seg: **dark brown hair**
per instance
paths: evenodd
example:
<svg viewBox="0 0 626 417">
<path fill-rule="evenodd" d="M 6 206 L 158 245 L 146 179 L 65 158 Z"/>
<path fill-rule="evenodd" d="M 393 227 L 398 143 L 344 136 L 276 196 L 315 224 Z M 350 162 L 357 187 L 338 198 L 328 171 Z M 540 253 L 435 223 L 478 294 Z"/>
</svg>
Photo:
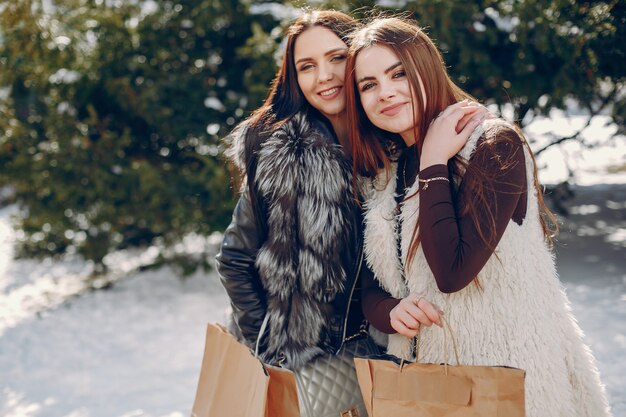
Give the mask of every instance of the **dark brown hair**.
<svg viewBox="0 0 626 417">
<path fill-rule="evenodd" d="M 262 143 L 279 127 L 297 113 L 303 111 L 317 111 L 309 105 L 298 84 L 294 56 L 295 43 L 299 35 L 309 28 L 320 26 L 330 30 L 349 46 L 349 34 L 358 26 L 358 22 L 348 15 L 338 11 L 330 10 L 312 10 L 306 12 L 295 20 L 286 31 L 286 44 L 283 54 L 282 63 L 271 84 L 268 96 L 260 108 L 253 112 L 251 116 L 238 127 L 245 131 L 245 151 L 246 175 L 250 192 L 254 195 L 254 178 L 256 171 L 256 155 Z"/>
<path fill-rule="evenodd" d="M 417 102 L 412 104 L 414 108 L 425 110 L 417 112 L 415 123 L 416 151 L 420 153 L 430 122 L 443 110 L 450 105 L 464 99 L 473 99 L 449 78 L 442 56 L 433 42 L 415 22 L 402 18 L 374 18 L 370 23 L 353 33 L 347 64 L 345 81 L 348 119 L 348 129 L 355 174 L 372 176 L 383 170 L 389 174 L 390 158 L 384 145 L 390 134 L 375 127 L 368 119 L 363 109 L 357 89 L 355 77 L 355 62 L 359 52 L 373 45 L 389 47 L 397 56 L 405 71 L 415 94 Z M 469 164 L 458 155 L 448 162 L 449 177 L 453 180 L 469 170 L 476 170 L 481 181 L 473 181 L 470 185 L 474 197 L 466 207 L 457 208 L 461 214 L 469 213 L 483 242 L 491 248 L 495 248 L 495 217 L 493 212 L 487 213 L 487 226 L 480 224 L 479 220 L 482 216 L 477 211 L 478 203 L 484 206 L 488 206 L 490 194 L 494 187 L 494 179 L 487 177 L 480 167 Z M 478 146 L 492 146 L 496 140 L 525 140 L 517 128 L 516 131 L 489 136 Z M 412 233 L 406 267 L 412 262 L 419 246 L 419 224 Z M 541 211 L 556 225 L 555 219 L 545 206 L 535 171 L 534 182 Z M 546 241 L 551 242 L 552 233 L 543 215 L 541 221 Z M 423 97 L 420 85 L 421 78 L 426 97 Z M 451 188 L 454 198 L 456 191 L 451 180 Z"/>
</svg>

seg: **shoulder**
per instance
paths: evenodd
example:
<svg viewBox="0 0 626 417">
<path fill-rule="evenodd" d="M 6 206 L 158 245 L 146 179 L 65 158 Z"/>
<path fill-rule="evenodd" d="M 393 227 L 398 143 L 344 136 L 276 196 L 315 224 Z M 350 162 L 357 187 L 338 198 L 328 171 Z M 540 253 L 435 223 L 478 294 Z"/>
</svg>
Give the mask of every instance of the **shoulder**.
<svg viewBox="0 0 626 417">
<path fill-rule="evenodd" d="M 494 119 L 483 122 L 484 126 L 484 131 L 480 138 L 483 139 L 479 142 L 496 144 L 507 143 L 518 146 L 522 146 L 525 142 L 525 139 L 519 127 L 516 126 L 502 119 Z"/>
<path fill-rule="evenodd" d="M 231 163 L 235 165 L 240 172 L 245 172 L 246 163 L 245 150 L 246 135 L 247 133 L 249 120 L 241 123 L 228 135 L 223 140 L 225 148 L 224 153 L 225 158 Z"/>
<path fill-rule="evenodd" d="M 527 145 L 524 137 L 519 128 L 505 121 L 488 123 L 479 138 L 468 165 L 468 171 L 480 173 L 480 177 L 495 180 L 506 179 L 506 183 L 523 185 L 526 177 L 526 155 L 524 149 Z"/>
<path fill-rule="evenodd" d="M 482 154 L 486 153 L 491 154 L 505 154 L 516 153 L 526 142 L 524 137 L 519 128 L 504 120 L 499 118 L 495 118 L 486 120 L 479 125 L 470 136 L 465 146 L 458 154 L 466 160 L 469 160 L 477 154 Z"/>
<path fill-rule="evenodd" d="M 270 156 L 274 157 L 282 155 L 272 155 L 272 153 L 278 150 L 289 151 L 297 151 L 304 147 L 317 146 L 325 146 L 334 143 L 332 133 L 326 128 L 322 122 L 304 112 L 299 112 L 287 120 L 273 132 L 269 136 L 262 145 L 259 156 Z"/>
<path fill-rule="evenodd" d="M 224 140 L 225 149 L 224 154 L 227 160 L 234 164 L 241 172 L 245 172 L 248 161 L 246 146 L 249 141 L 258 141 L 257 149 L 259 158 L 270 155 L 275 158 L 275 151 L 286 146 L 290 148 L 297 147 L 308 141 L 325 143 L 329 141 L 331 133 L 324 129 L 323 123 L 315 119 L 305 112 L 299 112 L 281 123 L 275 124 L 272 130 L 263 132 L 263 125 L 253 125 L 250 119 L 243 122 L 236 127 Z M 264 138 L 249 137 L 257 133 Z"/>
<path fill-rule="evenodd" d="M 498 122 L 487 124 L 487 125 L 477 144 L 476 152 L 490 154 L 497 159 L 510 161 L 516 159 L 523 160 L 523 151 L 526 141 L 521 131 L 518 127 L 500 119 Z"/>
</svg>

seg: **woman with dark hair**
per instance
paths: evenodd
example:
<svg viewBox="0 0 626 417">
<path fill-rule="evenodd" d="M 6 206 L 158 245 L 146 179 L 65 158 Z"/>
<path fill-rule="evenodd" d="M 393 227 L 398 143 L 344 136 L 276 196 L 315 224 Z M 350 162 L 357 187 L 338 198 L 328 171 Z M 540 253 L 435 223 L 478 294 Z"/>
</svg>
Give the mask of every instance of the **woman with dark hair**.
<svg viewBox="0 0 626 417">
<path fill-rule="evenodd" d="M 267 316 L 267 328 L 260 340 L 260 356 L 265 362 L 298 369 L 323 352 L 336 353 L 346 341 L 361 336 L 363 320 L 355 290 L 361 264 L 362 247 L 361 214 L 353 196 L 351 167 L 346 151 L 344 76 L 348 35 L 358 25 L 354 19 L 338 11 L 312 11 L 302 15 L 287 29 L 287 41 L 281 66 L 273 82 L 266 102 L 233 132 L 228 153 L 244 178 L 240 197 L 217 258 L 217 270 L 231 300 L 233 320 L 231 330 L 252 347 L 256 342 L 263 322 Z"/>
<path fill-rule="evenodd" d="M 433 42 L 414 23 L 396 18 L 379 18 L 358 30 L 353 36 L 347 66 L 346 86 L 349 133 L 355 171 L 371 179 L 363 181 L 365 221 L 364 240 L 365 259 L 373 274 L 363 278 L 363 308 L 365 317 L 377 328 L 389 334 L 388 352 L 402 358 L 413 359 L 414 337 L 420 332 L 420 362 L 443 363 L 443 330 L 427 326 L 445 317 L 458 341 L 460 362 L 465 365 L 510 366 L 526 370 L 526 412 L 528 417 L 599 417 L 611 415 L 591 352 L 581 341 L 581 332 L 571 312 L 557 275 L 551 248 L 551 234 L 546 218 L 553 219 L 543 202 L 533 155 L 520 130 L 501 119 L 472 120 L 459 132 L 456 124 L 474 111 L 463 101 L 470 97 L 449 79 L 442 57 Z M 402 150 L 393 153 L 384 144 L 389 137 L 401 138 Z M 423 311 L 428 301 L 442 308 L 437 317 L 426 317 Z"/>
</svg>

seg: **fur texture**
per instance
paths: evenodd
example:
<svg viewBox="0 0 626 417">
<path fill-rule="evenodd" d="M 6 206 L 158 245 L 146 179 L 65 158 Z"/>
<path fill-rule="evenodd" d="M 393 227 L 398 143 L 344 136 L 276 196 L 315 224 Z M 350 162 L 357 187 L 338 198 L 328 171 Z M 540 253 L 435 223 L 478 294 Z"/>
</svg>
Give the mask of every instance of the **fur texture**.
<svg viewBox="0 0 626 417">
<path fill-rule="evenodd" d="M 340 147 L 318 129 L 302 114 L 298 114 L 276 131 L 263 143 L 259 152 L 255 183 L 267 209 L 268 236 L 257 254 L 256 265 L 266 292 L 269 336 L 267 350 L 262 354 L 268 363 L 284 356 L 286 366 L 296 369 L 323 351 L 321 345 L 325 340 L 327 327 L 333 313 L 331 303 L 339 293 L 343 293 L 347 284 L 346 272 L 342 264 L 342 250 L 354 232 L 353 216 L 355 208 L 351 182 L 351 167 Z M 231 147 L 231 155 L 239 167 L 243 169 L 243 134 L 239 133 Z"/>
<path fill-rule="evenodd" d="M 525 149 L 528 190 L 527 214 L 521 226 L 511 220 L 496 250 L 497 258 L 493 255 L 479 274 L 480 286 L 472 284 L 452 295 L 440 292 L 420 247 L 409 271 L 401 271 L 396 253 L 396 230 L 402 221 L 401 256 L 406 260 L 410 239 L 418 218 L 419 196 L 410 199 L 401 205 L 399 214 L 395 210 L 394 193 L 396 186 L 395 166 L 385 188 L 370 186 L 370 197 L 365 207 L 365 258 L 383 288 L 396 298 L 401 298 L 410 292 L 417 292 L 441 307 L 457 341 L 461 363 L 465 365 L 510 366 L 526 370 L 526 416 L 531 417 L 600 417 L 611 416 L 607 401 L 592 354 L 582 341 L 582 333 L 571 313 L 568 300 L 556 273 L 554 257 L 544 240 L 540 223 L 537 197 L 533 182 L 533 165 L 529 152 Z M 439 363 L 445 361 L 443 330 L 433 326 L 421 330 L 420 362 Z M 488 129 L 512 128 L 503 121 L 496 119 L 486 121 L 477 128 L 460 154 L 470 160 L 479 138 Z M 389 336 L 388 353 L 408 359 L 412 357 L 412 341 L 398 334 Z M 417 180 L 405 195 L 412 195 L 419 184 Z M 377 178 L 384 183 L 387 179 Z"/>
</svg>

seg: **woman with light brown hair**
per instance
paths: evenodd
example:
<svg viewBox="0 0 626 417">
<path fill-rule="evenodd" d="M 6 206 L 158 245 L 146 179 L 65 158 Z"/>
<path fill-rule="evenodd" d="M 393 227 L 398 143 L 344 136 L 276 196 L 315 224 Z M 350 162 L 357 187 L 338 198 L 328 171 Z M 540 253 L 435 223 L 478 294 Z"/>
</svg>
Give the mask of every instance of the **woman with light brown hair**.
<svg viewBox="0 0 626 417">
<path fill-rule="evenodd" d="M 585 345 L 558 278 L 551 249 L 550 213 L 544 205 L 532 153 L 519 129 L 501 119 L 472 119 L 474 111 L 464 100 L 471 97 L 451 81 L 437 47 L 414 22 L 393 18 L 378 18 L 354 33 L 347 65 L 346 86 L 349 134 L 355 172 L 365 177 L 363 183 L 365 220 L 364 243 L 365 258 L 374 275 L 364 278 L 363 313 L 377 329 L 389 334 L 388 352 L 404 359 L 413 358 L 413 338 L 421 331 L 420 362 L 443 363 L 443 330 L 429 326 L 442 320 L 425 317 L 422 307 L 429 302 L 439 306 L 457 339 L 462 365 L 513 366 L 526 370 L 526 412 L 528 417 L 594 417 L 611 415 L 591 352 Z M 386 145 L 391 139 L 401 143 L 399 151 Z M 464 129 L 456 129 L 461 120 L 469 120 Z"/>
</svg>

